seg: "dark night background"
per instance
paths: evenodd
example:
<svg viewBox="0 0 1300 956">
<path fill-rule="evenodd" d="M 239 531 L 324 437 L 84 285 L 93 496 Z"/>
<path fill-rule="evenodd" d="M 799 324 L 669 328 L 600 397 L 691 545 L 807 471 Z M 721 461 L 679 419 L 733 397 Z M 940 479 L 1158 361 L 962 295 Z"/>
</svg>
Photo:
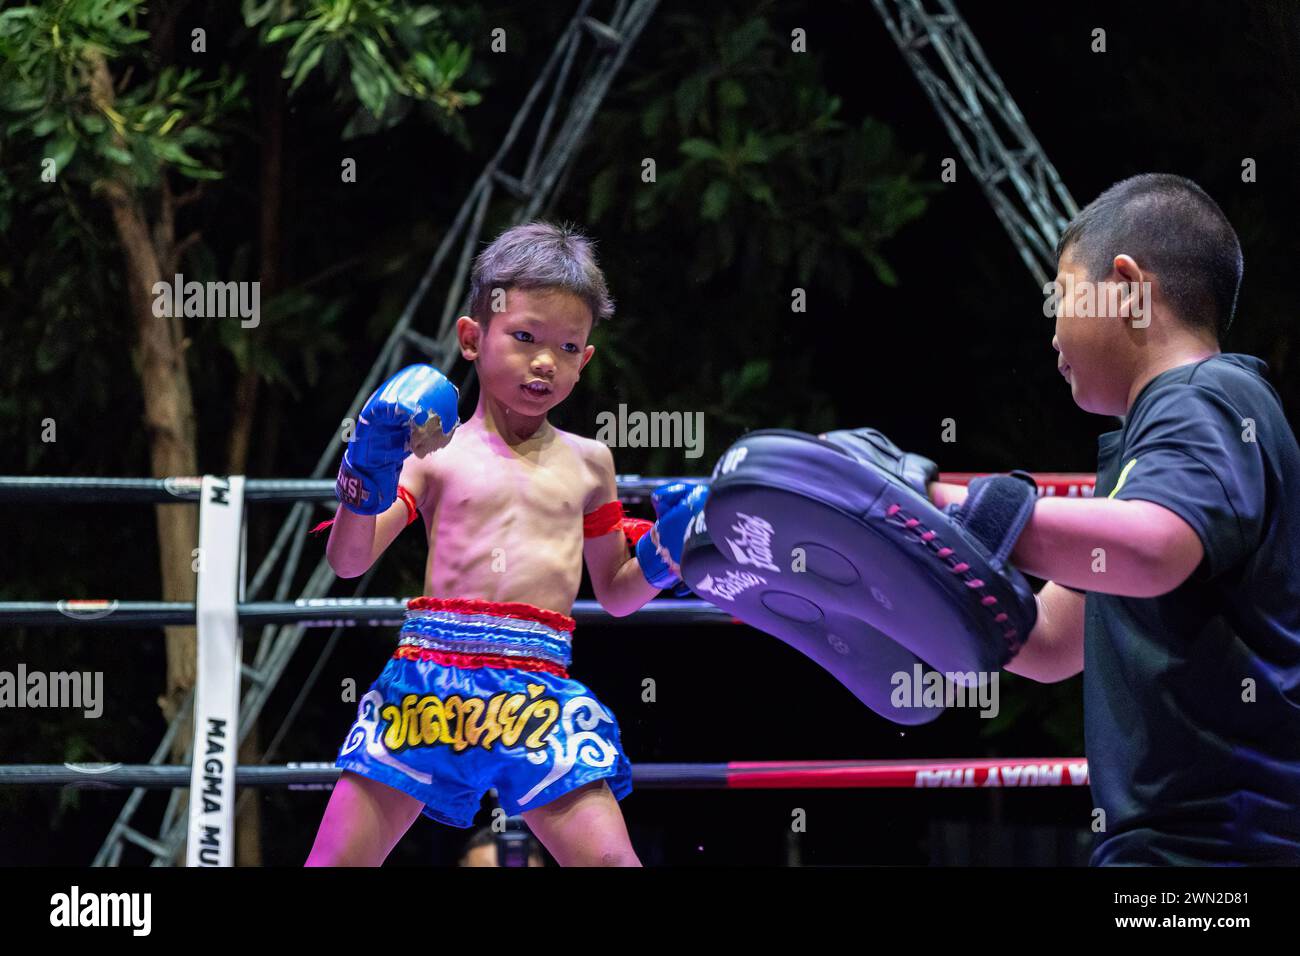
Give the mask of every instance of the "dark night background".
<svg viewBox="0 0 1300 956">
<path fill-rule="evenodd" d="M 957 183 L 940 183 L 939 165 L 958 153 L 869 2 L 690 3 L 663 3 L 620 74 L 551 216 L 580 222 L 596 237 L 619 312 L 597 340 L 600 374 L 586 377 L 556 424 L 591 435 L 596 411 L 627 402 L 638 408 L 705 410 L 708 450 L 698 461 L 616 448 L 620 473 L 699 474 L 746 428 L 874 425 L 949 470 L 1091 471 L 1097 435 L 1114 425 L 1076 409 L 1057 373 L 1041 296 L 971 174 L 959 160 Z M 1300 15 L 1292 3 L 1166 2 L 962 2 L 957 5 L 1080 207 L 1114 181 L 1142 171 L 1169 171 L 1195 178 L 1222 206 L 1242 237 L 1246 266 L 1237 319 L 1223 349 L 1263 356 L 1290 415 L 1300 408 L 1293 344 L 1294 223 L 1300 215 Z M 247 474 L 287 478 L 308 473 L 387 330 L 572 9 L 570 3 L 484 4 L 456 12 L 451 32 L 475 45 L 469 83 L 484 100 L 464 113 L 469 148 L 418 120 L 343 146 L 324 97 L 289 108 L 285 274 L 302 278 L 361 251 L 365 261 L 312 288 L 340 306 L 308 363 L 285 346 L 284 377 L 269 386 Z M 755 15 L 780 39 L 797 25 L 807 30 L 810 58 L 788 87 L 817 86 L 842 99 L 838 118 L 855 129 L 869 116 L 893 131 L 883 168 L 913 183 L 926 207 L 878 243 L 895 281 L 850 255 L 803 281 L 744 244 L 790 222 L 758 223 L 755 206 L 736 203 L 708 226 L 684 211 L 698 199 L 688 181 L 657 212 L 637 208 L 635 168 L 644 155 L 669 169 L 684 131 L 667 122 L 655 136 L 633 136 L 654 91 L 718 65 L 691 58 L 688 32 L 723 34 Z M 747 629 L 584 626 L 576 635 L 574 672 L 617 714 L 632 762 L 1081 755 L 1081 679 L 1048 688 L 1005 676 L 999 720 L 956 711 L 921 729 L 898 728 L 869 712 L 827 674 L 777 640 Z M 646 864 L 1083 863 L 1091 803 L 1085 790 L 1037 791 L 636 791 L 622 806 Z M 33 448 L 30 406 L 11 398 L 0 403 L 4 474 L 146 475 L 149 460 L 127 344 L 107 313 L 97 325 L 71 312 L 59 346 L 33 324 L 42 302 L 28 271 L 4 270 L 5 393 L 56 394 L 74 376 L 77 405 L 62 408 L 59 444 Z M 165 665 L 158 631 L 28 629 L 0 639 L 0 668 L 104 670 L 107 702 L 100 722 L 11 711 L 0 718 L 0 756 L 5 762 L 146 761 L 165 729 L 155 704 Z M 151 508 L 71 506 L 10 511 L 1 593 L 6 601 L 80 597 L 157 598 L 158 555 Z M 122 792 L 0 789 L 0 863 L 88 863 L 123 800 Z M 331 760 L 354 712 L 331 691 L 348 677 L 366 687 L 392 650 L 392 631 L 357 628 L 346 634 L 274 761 Z M 257 143 L 228 152 L 222 194 L 192 212 L 206 239 L 186 273 L 231 270 L 255 220 Z M 262 791 L 263 861 L 296 866 L 306 855 L 326 801 L 323 792 Z M 231 410 L 222 395 L 234 362 L 199 333 L 196 382 L 201 467 L 220 472 Z M 385 559 L 369 594 L 406 595 L 417 592 L 424 545 L 408 530 Z M 389 863 L 451 862 L 465 835 L 419 820 Z M 311 631 L 261 718 L 266 741 L 291 703 L 327 631 Z M 2 242 L 11 265 L 42 247 L 45 213 L 15 214 Z M 285 511 L 252 505 L 249 556 L 258 561 Z M 107 297 L 121 284 L 107 228 L 91 268 Z M 188 11 L 215 35 L 242 29 L 237 13 L 193 3 Z M 499 23 L 523 40 L 509 58 L 492 58 L 483 39 Z M 594 186 L 610 167 L 628 175 L 594 211 Z M 338 184 L 338 155 L 358 156 L 359 184 Z M 809 313 L 790 315 L 789 288 L 808 286 Z M 790 843 L 791 810 L 807 810 L 808 831 Z M 775 164 L 768 172 L 775 193 L 796 186 Z M 421 314 L 428 332 L 443 298 L 435 290 Z M 1090 53 L 1091 30 L 1106 29 L 1108 53 Z M 956 418 L 958 442 L 940 442 L 941 420 Z M 1243 158 L 1258 160 L 1258 183 L 1241 182 Z M 657 682 L 657 702 L 640 701 L 643 679 Z M 159 815 L 166 796 L 155 792 L 146 803 Z M 780 56 L 765 79 L 781 85 Z"/>
</svg>

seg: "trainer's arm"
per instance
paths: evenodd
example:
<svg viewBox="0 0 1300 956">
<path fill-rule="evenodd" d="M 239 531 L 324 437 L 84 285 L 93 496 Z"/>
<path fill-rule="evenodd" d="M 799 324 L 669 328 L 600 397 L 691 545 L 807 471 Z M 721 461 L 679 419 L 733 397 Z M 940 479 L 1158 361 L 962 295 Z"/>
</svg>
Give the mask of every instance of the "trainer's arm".
<svg viewBox="0 0 1300 956">
<path fill-rule="evenodd" d="M 1084 667 L 1085 595 L 1049 581 L 1037 594 L 1038 614 L 1037 621 L 1028 639 L 1016 657 L 1005 666 L 1007 671 L 1039 682 L 1050 683 L 1061 681 L 1080 673 Z"/>
<path fill-rule="evenodd" d="M 356 578 L 370 568 L 383 552 L 408 524 L 408 509 L 399 497 L 390 508 L 378 515 L 360 515 L 339 504 L 326 546 L 326 557 L 335 574 L 342 578 Z M 411 454 L 404 461 L 399 481 L 413 496 L 416 502 L 424 502 L 429 486 L 427 470 L 422 460 Z"/>
<path fill-rule="evenodd" d="M 659 593 L 647 580 L 636 559 L 629 551 L 625 534 L 620 528 L 611 533 L 584 541 L 584 555 L 596 598 L 604 610 L 616 617 L 623 617 L 637 610 Z M 584 507 L 584 513 L 617 498 L 617 482 L 612 453 L 602 444 L 594 447 L 590 463 L 599 476 L 597 488 Z"/>
<path fill-rule="evenodd" d="M 1101 498 L 1044 498 L 1037 501 L 1033 514 L 1012 552 L 1011 561 L 1025 573 L 1088 591 L 1133 597 L 1154 597 L 1168 593 L 1184 583 L 1200 564 L 1204 554 L 1199 536 L 1179 515 L 1150 501 Z M 940 506 L 965 500 L 965 487 L 937 482 L 930 486 L 931 496 Z"/>
</svg>

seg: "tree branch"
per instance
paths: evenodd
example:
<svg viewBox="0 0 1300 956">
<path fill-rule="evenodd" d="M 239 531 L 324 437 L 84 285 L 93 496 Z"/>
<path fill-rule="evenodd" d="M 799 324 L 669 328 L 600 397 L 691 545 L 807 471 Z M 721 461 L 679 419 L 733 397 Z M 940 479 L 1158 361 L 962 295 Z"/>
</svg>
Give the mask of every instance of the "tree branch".
<svg viewBox="0 0 1300 956">
<path fill-rule="evenodd" d="M 174 245 L 167 259 L 167 271 L 173 275 L 177 272 L 184 255 L 189 249 L 200 241 L 202 237 L 201 231 L 195 229 Z"/>
<path fill-rule="evenodd" d="M 174 208 L 178 210 L 197 201 L 205 195 L 207 183 L 203 182 L 199 182 L 194 188 L 175 197 L 173 202 Z"/>
</svg>

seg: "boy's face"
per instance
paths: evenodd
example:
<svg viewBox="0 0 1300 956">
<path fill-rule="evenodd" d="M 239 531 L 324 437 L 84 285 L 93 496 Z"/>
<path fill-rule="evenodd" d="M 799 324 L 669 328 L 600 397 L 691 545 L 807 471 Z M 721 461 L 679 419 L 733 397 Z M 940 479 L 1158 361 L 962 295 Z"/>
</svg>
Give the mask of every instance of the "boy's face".
<svg viewBox="0 0 1300 956">
<path fill-rule="evenodd" d="M 464 318 L 460 320 L 460 341 L 464 357 L 476 363 L 480 387 L 495 400 L 524 418 L 540 418 L 568 397 L 595 348 L 587 343 L 593 322 L 589 307 L 578 297 L 562 290 L 532 290 L 508 289 L 505 295 L 506 309 L 492 316 L 485 330 L 480 323 Z"/>
<path fill-rule="evenodd" d="M 1075 290 L 1075 295 L 1062 294 L 1057 307 L 1053 347 L 1058 353 L 1058 368 L 1070 386 L 1074 401 L 1083 410 L 1099 414 L 1124 415 L 1127 410 L 1129 354 L 1133 345 L 1128 336 L 1129 320 L 1115 312 L 1114 303 L 1105 292 L 1105 282 L 1092 280 L 1084 267 L 1076 262 L 1068 249 L 1058 263 L 1057 284 L 1064 290 Z M 1095 294 L 1086 294 L 1082 291 L 1090 282 Z"/>
</svg>

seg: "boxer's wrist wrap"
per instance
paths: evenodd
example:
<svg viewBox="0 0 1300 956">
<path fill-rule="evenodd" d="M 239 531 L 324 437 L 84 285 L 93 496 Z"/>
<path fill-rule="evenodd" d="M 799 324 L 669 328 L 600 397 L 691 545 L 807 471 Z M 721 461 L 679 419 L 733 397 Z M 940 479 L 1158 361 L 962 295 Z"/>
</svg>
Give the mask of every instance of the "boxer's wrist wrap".
<svg viewBox="0 0 1300 956">
<path fill-rule="evenodd" d="M 992 561 L 998 565 L 1006 564 L 1018 538 L 1032 515 L 1037 499 L 1037 485 L 1033 478 L 1022 470 L 1007 474 L 976 477 L 969 483 L 967 497 L 963 503 L 949 505 L 946 510 L 988 553 Z"/>
<path fill-rule="evenodd" d="M 397 460 L 390 466 L 364 469 L 351 463 L 349 453 L 345 452 L 340 464 L 335 486 L 335 494 L 340 503 L 355 513 L 365 515 L 377 515 L 387 510 L 394 501 L 402 464 L 401 458 Z"/>
<path fill-rule="evenodd" d="M 354 511 L 364 505 L 369 496 L 360 477 L 349 467 L 345 456 L 341 462 L 336 478 L 335 491 L 336 498 L 345 506 Z"/>
<path fill-rule="evenodd" d="M 620 527 L 623 531 L 630 546 L 635 548 L 641 538 L 652 529 L 653 523 L 645 519 L 626 517 L 620 523 Z"/>
<path fill-rule="evenodd" d="M 398 485 L 397 496 L 407 507 L 407 516 L 406 527 L 414 522 L 419 516 L 418 506 L 412 493 L 403 486 Z M 313 535 L 319 533 L 332 526 L 335 519 L 331 518 L 318 524 L 307 533 Z"/>
</svg>

